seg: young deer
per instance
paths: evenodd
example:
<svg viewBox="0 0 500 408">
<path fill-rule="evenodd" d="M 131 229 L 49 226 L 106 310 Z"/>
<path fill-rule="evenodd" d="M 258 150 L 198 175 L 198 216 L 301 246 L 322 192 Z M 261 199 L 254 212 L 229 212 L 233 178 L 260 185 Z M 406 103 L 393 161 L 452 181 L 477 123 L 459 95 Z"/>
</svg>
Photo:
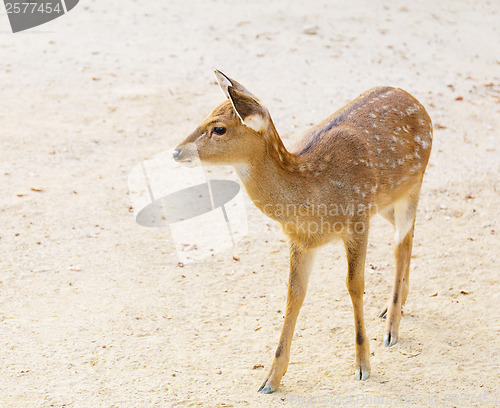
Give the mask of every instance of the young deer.
<svg viewBox="0 0 500 408">
<path fill-rule="evenodd" d="M 343 239 L 348 265 L 346 282 L 354 310 L 355 336 L 355 379 L 366 380 L 370 375 L 369 341 L 365 331 L 363 311 L 364 273 L 370 216 L 378 212 L 395 227 L 395 266 L 394 285 L 388 305 L 380 316 L 387 318 L 384 340 L 385 347 L 397 343 L 402 306 L 408 297 L 410 260 L 416 211 L 424 172 L 430 155 L 432 138 L 432 123 L 425 109 L 414 97 L 402 90 L 389 87 L 377 87 L 366 92 L 307 132 L 291 152 L 285 148 L 276 130 L 268 110 L 242 85 L 215 70 L 218 82 L 227 97 L 198 128 L 175 149 L 173 156 L 177 162 L 190 163 L 197 155 L 203 164 L 233 165 L 242 181 L 250 198 L 260 210 L 280 223 L 289 240 L 290 269 L 285 320 L 272 365 L 259 391 L 266 394 L 276 391 L 288 367 L 292 337 L 299 312 L 304 300 L 315 249 L 337 237 Z"/>
</svg>

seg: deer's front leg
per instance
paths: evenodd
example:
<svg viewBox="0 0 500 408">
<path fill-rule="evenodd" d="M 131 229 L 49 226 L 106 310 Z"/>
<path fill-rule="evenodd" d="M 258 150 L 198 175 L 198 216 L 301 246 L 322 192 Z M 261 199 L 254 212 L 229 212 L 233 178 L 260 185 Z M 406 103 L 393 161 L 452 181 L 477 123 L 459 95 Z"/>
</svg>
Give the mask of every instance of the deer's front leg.
<svg viewBox="0 0 500 408">
<path fill-rule="evenodd" d="M 346 252 L 348 265 L 348 272 L 346 282 L 353 306 L 355 326 L 355 379 L 365 381 L 370 375 L 369 348 L 369 342 L 366 333 L 364 323 L 363 303 L 364 285 L 364 272 L 367 243 L 367 232 L 364 234 L 358 234 L 354 237 L 345 241 Z"/>
<path fill-rule="evenodd" d="M 297 318 L 305 297 L 310 270 L 312 265 L 313 255 L 313 250 L 305 248 L 296 243 L 290 243 L 290 270 L 285 318 L 279 342 L 272 365 L 264 381 L 258 391 L 264 394 L 272 393 L 277 389 L 283 376 L 287 369 L 289 361 L 291 343 Z"/>
</svg>

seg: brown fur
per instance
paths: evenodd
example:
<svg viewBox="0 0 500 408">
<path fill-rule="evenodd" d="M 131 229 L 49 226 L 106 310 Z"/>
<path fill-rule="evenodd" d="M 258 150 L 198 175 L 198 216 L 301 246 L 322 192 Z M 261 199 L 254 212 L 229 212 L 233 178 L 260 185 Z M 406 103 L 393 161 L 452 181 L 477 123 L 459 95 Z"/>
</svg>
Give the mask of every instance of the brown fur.
<svg viewBox="0 0 500 408">
<path fill-rule="evenodd" d="M 266 393 L 276 390 L 288 366 L 291 342 L 297 317 L 304 299 L 315 248 L 337 237 L 344 241 L 348 263 L 347 286 L 353 305 L 355 322 L 356 378 L 364 380 L 370 375 L 369 342 L 364 329 L 363 313 L 364 269 L 370 217 L 378 211 L 396 227 L 396 267 L 394 289 L 388 305 L 385 344 L 392 345 L 397 341 L 401 310 L 408 294 L 409 271 L 414 221 L 422 179 L 430 154 L 432 139 L 432 123 L 423 106 L 414 98 L 403 90 L 387 87 L 380 87 L 369 90 L 306 133 L 291 152 L 285 148 L 265 107 L 240 84 L 216 71 L 220 85 L 228 98 L 184 141 L 178 146 L 176 161 L 190 161 L 197 153 L 203 164 L 233 164 L 250 197 L 259 209 L 280 223 L 289 239 L 290 253 L 290 273 L 285 321 L 273 363 L 260 391 Z M 213 133 L 214 126 L 224 127 L 228 130 L 221 137 Z"/>
</svg>

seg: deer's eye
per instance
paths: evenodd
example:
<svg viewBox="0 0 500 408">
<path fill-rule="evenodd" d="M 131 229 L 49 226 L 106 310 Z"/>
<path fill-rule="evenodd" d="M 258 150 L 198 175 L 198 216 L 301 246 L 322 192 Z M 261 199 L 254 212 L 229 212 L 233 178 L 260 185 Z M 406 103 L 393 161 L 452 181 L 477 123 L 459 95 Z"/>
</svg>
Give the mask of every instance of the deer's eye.
<svg viewBox="0 0 500 408">
<path fill-rule="evenodd" d="M 213 128 L 213 133 L 217 135 L 224 135 L 226 133 L 226 129 L 225 127 L 217 126 Z"/>
</svg>

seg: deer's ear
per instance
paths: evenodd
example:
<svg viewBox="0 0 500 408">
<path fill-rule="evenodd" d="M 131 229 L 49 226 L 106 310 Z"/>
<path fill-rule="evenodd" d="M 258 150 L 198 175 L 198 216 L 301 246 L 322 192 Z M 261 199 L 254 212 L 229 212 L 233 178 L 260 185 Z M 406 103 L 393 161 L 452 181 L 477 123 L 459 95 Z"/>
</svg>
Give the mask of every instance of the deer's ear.
<svg viewBox="0 0 500 408">
<path fill-rule="evenodd" d="M 214 73 L 219 84 L 226 97 L 230 98 L 228 91 L 228 88 L 231 87 L 257 100 L 259 100 L 242 85 L 236 81 L 228 77 L 219 70 L 215 70 Z"/>
<path fill-rule="evenodd" d="M 231 86 L 229 86 L 227 90 L 230 100 L 236 112 L 243 124 L 257 132 L 263 131 L 267 123 L 267 109 L 261 105 L 259 101 L 252 97 L 238 90 Z"/>
</svg>

